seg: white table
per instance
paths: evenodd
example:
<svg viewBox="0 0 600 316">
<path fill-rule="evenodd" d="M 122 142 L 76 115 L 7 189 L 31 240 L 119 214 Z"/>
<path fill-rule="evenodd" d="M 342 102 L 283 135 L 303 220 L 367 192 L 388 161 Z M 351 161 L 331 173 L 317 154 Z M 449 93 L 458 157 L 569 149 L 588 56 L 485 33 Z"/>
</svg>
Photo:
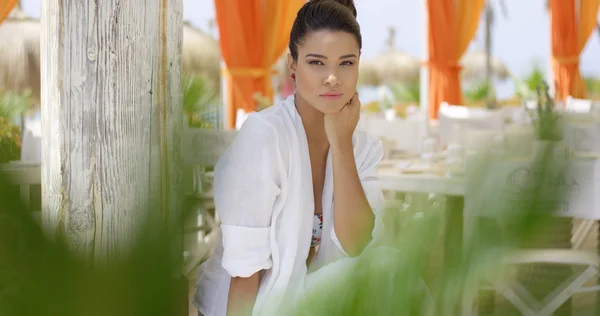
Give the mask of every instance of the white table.
<svg viewBox="0 0 600 316">
<path fill-rule="evenodd" d="M 450 178 L 432 173 L 401 173 L 401 169 L 387 168 L 381 168 L 379 171 L 379 178 L 381 182 L 383 190 L 408 193 L 432 193 L 441 194 L 446 196 L 445 209 L 444 247 L 444 263 L 450 265 L 455 265 L 459 264 L 460 257 L 453 254 L 462 252 L 463 221 L 464 199 L 465 190 L 464 179 L 460 178 Z"/>
<path fill-rule="evenodd" d="M 383 190 L 387 190 L 399 192 L 414 193 L 433 193 L 451 196 L 464 196 L 465 190 L 464 179 L 460 178 L 448 178 L 433 174 L 423 174 L 401 173 L 386 170 L 384 171 L 380 171 L 379 176 Z"/>
</svg>

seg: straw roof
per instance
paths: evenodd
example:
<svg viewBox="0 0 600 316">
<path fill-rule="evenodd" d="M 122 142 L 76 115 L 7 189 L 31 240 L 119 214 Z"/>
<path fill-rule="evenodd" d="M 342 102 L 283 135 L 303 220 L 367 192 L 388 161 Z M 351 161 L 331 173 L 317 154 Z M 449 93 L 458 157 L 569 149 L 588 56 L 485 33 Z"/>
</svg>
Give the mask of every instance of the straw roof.
<svg viewBox="0 0 600 316">
<path fill-rule="evenodd" d="M 389 51 L 384 53 L 373 60 L 374 68 L 378 75 L 384 83 L 388 83 L 399 82 L 403 83 L 408 82 L 413 82 L 419 79 L 421 64 L 419 60 L 405 53 L 398 51 Z"/>
<path fill-rule="evenodd" d="M 219 43 L 212 36 L 193 27 L 189 23 L 185 23 L 183 30 L 183 47 L 181 59 L 182 59 L 182 72 L 186 74 L 204 75 L 211 80 L 218 84 L 220 83 L 221 73 L 221 57 Z"/>
<path fill-rule="evenodd" d="M 0 24 L 0 57 L 0 89 L 5 89 L 11 91 L 23 91 L 28 90 L 32 92 L 34 97 L 39 100 L 40 92 L 40 36 L 41 30 L 39 21 L 28 17 L 17 8 L 15 8 L 7 19 Z"/>
<path fill-rule="evenodd" d="M 387 44 L 387 51 L 372 60 L 372 64 L 367 64 L 365 69 L 370 70 L 370 66 L 374 72 L 373 77 L 374 78 L 380 77 L 381 83 L 402 83 L 413 82 L 419 79 L 421 64 L 419 60 L 405 53 L 395 49 L 395 36 L 396 32 L 395 28 L 391 27 L 388 30 L 389 34 Z"/>
<path fill-rule="evenodd" d="M 372 86 L 377 86 L 383 83 L 382 81 L 375 63 L 371 60 L 360 61 L 359 72 L 359 84 L 363 85 Z"/>
<path fill-rule="evenodd" d="M 464 79 L 469 80 L 481 80 L 485 78 L 486 72 L 486 53 L 483 51 L 477 51 L 471 52 L 465 54 L 461 61 L 461 64 L 463 68 L 461 73 Z M 507 79 L 510 75 L 506 65 L 498 58 L 494 56 L 491 56 L 491 65 L 492 75 L 501 80 Z"/>
</svg>

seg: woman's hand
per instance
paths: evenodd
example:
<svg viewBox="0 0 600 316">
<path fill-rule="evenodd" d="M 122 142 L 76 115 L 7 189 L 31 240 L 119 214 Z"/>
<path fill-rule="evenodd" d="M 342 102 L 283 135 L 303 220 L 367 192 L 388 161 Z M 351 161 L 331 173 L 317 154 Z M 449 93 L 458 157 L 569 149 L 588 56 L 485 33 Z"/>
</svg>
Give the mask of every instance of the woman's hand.
<svg viewBox="0 0 600 316">
<path fill-rule="evenodd" d="M 334 114 L 325 114 L 325 130 L 331 147 L 332 146 L 337 146 L 341 143 L 348 143 L 352 146 L 352 137 L 359 120 L 361 104 L 358 97 L 358 93 L 356 92 L 350 101 L 338 112 Z"/>
</svg>

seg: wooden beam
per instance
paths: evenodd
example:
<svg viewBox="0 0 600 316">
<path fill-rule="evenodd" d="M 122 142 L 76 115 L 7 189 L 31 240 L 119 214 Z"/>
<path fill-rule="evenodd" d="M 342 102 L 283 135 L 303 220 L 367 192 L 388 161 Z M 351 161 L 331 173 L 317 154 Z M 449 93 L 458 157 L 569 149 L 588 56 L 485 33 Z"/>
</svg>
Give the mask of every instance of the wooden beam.
<svg viewBox="0 0 600 316">
<path fill-rule="evenodd" d="M 42 151 L 41 179 L 43 204 L 42 221 L 49 236 L 66 238 L 73 250 L 96 265 L 109 264 L 127 252 L 145 216 L 170 224 L 175 225 L 180 207 L 180 154 L 182 131 L 181 59 L 182 36 L 182 0 L 73 1 L 47 0 L 42 2 L 41 15 Z M 148 215 L 147 206 L 155 206 L 157 211 Z"/>
</svg>

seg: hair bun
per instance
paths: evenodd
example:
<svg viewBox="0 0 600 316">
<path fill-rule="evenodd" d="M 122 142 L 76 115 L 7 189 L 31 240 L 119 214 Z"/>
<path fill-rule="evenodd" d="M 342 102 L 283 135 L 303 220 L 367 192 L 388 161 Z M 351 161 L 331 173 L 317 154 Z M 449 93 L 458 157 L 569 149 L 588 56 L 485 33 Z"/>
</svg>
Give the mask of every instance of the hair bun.
<svg viewBox="0 0 600 316">
<path fill-rule="evenodd" d="M 354 0 L 310 0 L 310 2 L 335 2 L 340 4 L 344 6 L 349 9 L 354 16 L 355 17 L 357 17 L 357 10 L 354 3 Z"/>
</svg>

